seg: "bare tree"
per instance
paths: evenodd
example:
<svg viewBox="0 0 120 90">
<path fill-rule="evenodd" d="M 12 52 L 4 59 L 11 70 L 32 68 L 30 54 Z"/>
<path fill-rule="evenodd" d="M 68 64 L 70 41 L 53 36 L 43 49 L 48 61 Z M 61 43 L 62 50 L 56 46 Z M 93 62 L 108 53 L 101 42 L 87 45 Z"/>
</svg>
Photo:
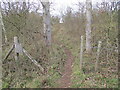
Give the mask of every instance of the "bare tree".
<svg viewBox="0 0 120 90">
<path fill-rule="evenodd" d="M 92 48 L 91 43 L 91 27 L 92 17 L 91 13 L 92 7 L 92 1 L 90 0 L 86 0 L 86 52 L 89 53 L 91 52 L 91 46 Z"/>
<path fill-rule="evenodd" d="M 3 33 L 4 31 L 5 43 L 7 43 L 7 38 L 6 31 L 4 27 L 4 25 L 2 19 L 1 8 L 0 9 L 0 23 Z"/>
<path fill-rule="evenodd" d="M 51 23 L 50 16 L 51 18 L 50 11 L 50 5 L 49 1 L 44 1 L 46 2 L 40 1 L 43 7 L 43 13 L 44 27 L 44 35 L 46 46 L 51 46 Z"/>
<path fill-rule="evenodd" d="M 0 13 L 0 89 L 2 89 L 2 23 L 1 22 L 2 21 L 2 18 L 1 18 L 2 17 Z M 0 10 L 1 13 L 1 10 Z M 1 9 L 1 8 L 0 8 Z"/>
<path fill-rule="evenodd" d="M 28 15 L 29 11 L 30 11 L 30 7 L 31 5 L 25 1 L 23 2 L 17 1 L 19 2 L 2 2 L 2 8 L 3 20 L 6 28 L 6 32 L 4 28 L 3 31 L 7 33 L 8 37 L 9 35 L 9 31 L 16 31 L 18 32 L 14 33 L 14 35 L 18 35 L 19 33 L 19 35 L 24 33 L 25 32 L 24 28 L 25 28 Z M 10 29 L 7 27 L 15 27 L 15 29 Z M 8 40 L 9 42 L 9 37 Z"/>
</svg>

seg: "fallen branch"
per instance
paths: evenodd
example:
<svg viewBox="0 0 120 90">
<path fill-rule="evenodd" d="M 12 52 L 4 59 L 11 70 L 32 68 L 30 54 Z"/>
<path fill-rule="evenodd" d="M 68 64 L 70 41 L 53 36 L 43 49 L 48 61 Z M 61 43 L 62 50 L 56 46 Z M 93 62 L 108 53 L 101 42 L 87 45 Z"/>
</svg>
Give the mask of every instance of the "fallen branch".
<svg viewBox="0 0 120 90">
<path fill-rule="evenodd" d="M 34 58 L 33 60 L 33 57 L 24 49 L 23 48 L 23 52 L 34 64 L 40 68 L 42 72 L 44 72 L 44 68 L 40 65 L 38 63 Z"/>
</svg>

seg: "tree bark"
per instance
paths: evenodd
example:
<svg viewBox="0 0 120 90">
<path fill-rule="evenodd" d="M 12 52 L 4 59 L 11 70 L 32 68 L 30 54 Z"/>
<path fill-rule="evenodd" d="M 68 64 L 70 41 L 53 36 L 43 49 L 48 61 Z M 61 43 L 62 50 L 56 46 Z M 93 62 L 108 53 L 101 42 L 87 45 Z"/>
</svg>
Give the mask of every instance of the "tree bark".
<svg viewBox="0 0 120 90">
<path fill-rule="evenodd" d="M 91 0 L 86 0 L 86 51 L 87 53 L 91 53 L 92 46 L 91 45 L 91 29 L 92 17 L 91 12 L 92 8 L 92 4 Z"/>
<path fill-rule="evenodd" d="M 3 30 L 5 39 L 5 43 L 7 43 L 7 38 L 6 31 L 4 27 L 4 25 L 2 19 L 1 8 L 0 9 L 0 21 L 1 29 Z"/>
<path fill-rule="evenodd" d="M 51 46 L 51 23 L 50 16 L 51 18 L 50 11 L 50 3 L 48 2 L 41 2 L 43 7 L 43 13 L 44 27 L 44 35 L 46 46 Z"/>
<path fill-rule="evenodd" d="M 2 24 L 0 23 L 0 89 L 2 89 Z M 0 18 L 0 22 L 1 21 L 2 18 Z"/>
</svg>

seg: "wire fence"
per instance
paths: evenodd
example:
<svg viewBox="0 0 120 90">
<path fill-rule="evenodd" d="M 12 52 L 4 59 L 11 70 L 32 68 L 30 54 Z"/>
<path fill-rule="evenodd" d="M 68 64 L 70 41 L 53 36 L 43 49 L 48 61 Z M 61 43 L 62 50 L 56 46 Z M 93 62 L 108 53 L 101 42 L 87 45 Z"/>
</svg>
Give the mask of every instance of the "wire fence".
<svg viewBox="0 0 120 90">
<path fill-rule="evenodd" d="M 101 41 L 98 41 L 98 45 L 97 46 L 93 46 L 92 49 L 92 55 L 88 58 L 91 59 L 91 63 L 90 61 L 86 61 L 85 51 L 84 53 L 83 50 L 80 51 L 80 68 L 85 68 L 86 66 L 84 65 L 88 65 L 85 63 L 93 64 L 93 65 L 92 69 L 93 67 L 95 71 L 103 70 L 102 69 L 103 67 L 107 65 L 106 69 L 107 68 L 112 68 L 116 69 L 115 71 L 117 71 L 117 68 L 118 60 L 117 62 L 118 58 L 118 39 L 115 40 L 117 41 L 111 44 L 107 42 L 106 43 Z M 81 42 L 82 47 L 79 48 L 82 49 L 85 47 L 85 45 L 82 45 L 83 41 L 81 38 Z M 83 36 L 80 37 L 82 38 Z"/>
</svg>

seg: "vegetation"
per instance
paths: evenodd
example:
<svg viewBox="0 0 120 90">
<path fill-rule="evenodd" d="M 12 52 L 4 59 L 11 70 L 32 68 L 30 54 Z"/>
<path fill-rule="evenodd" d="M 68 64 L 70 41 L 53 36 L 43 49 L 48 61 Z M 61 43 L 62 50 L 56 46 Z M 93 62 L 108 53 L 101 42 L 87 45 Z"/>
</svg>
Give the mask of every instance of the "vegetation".
<svg viewBox="0 0 120 90">
<path fill-rule="evenodd" d="M 7 34 L 8 42 L 4 46 L 4 37 L 2 38 L 3 40 L 3 52 L 2 57 L 4 58 L 6 54 L 10 48 L 13 43 L 13 40 L 14 36 L 18 36 L 19 40 L 22 45 L 37 62 L 45 69 L 45 73 L 41 73 L 40 69 L 27 57 L 24 55 L 20 55 L 18 62 L 14 60 L 14 52 L 12 52 L 8 58 L 9 59 L 3 60 L 3 88 L 57 88 L 62 85 L 60 85 L 59 81 L 62 77 L 64 74 L 66 61 L 69 56 L 65 53 L 65 49 L 69 50 L 71 53 L 73 57 L 72 66 L 72 72 L 70 80 L 71 80 L 71 84 L 70 87 L 73 88 L 118 88 L 118 53 L 116 48 L 118 43 L 117 38 L 118 40 L 118 30 L 117 21 L 118 17 L 117 15 L 118 11 L 117 10 L 111 11 L 105 10 L 101 11 L 101 9 L 96 8 L 92 10 L 92 36 L 92 53 L 90 54 L 86 53 L 85 48 L 86 40 L 85 42 L 86 35 L 85 31 L 86 25 L 86 17 L 84 12 L 80 13 L 80 11 L 76 12 L 77 13 L 72 12 L 72 9 L 70 9 L 66 10 L 66 14 L 63 17 L 64 22 L 63 23 L 59 23 L 59 17 L 51 17 L 52 33 L 52 44 L 48 51 L 46 47 L 44 39 L 43 30 L 44 29 L 43 24 L 43 19 L 42 15 L 35 11 L 31 12 L 27 11 L 23 11 L 19 13 L 15 12 L 16 13 L 11 13 L 7 15 L 4 12 L 4 7 L 3 10 L 3 20 Z M 96 56 L 98 41 L 102 41 L 102 47 L 100 52 L 99 63 L 99 68 L 97 72 L 95 72 L 95 68 Z M 80 45 L 81 41 L 80 40 L 80 36 L 84 36 L 84 42 L 83 63 L 82 70 L 80 70 Z"/>
</svg>

